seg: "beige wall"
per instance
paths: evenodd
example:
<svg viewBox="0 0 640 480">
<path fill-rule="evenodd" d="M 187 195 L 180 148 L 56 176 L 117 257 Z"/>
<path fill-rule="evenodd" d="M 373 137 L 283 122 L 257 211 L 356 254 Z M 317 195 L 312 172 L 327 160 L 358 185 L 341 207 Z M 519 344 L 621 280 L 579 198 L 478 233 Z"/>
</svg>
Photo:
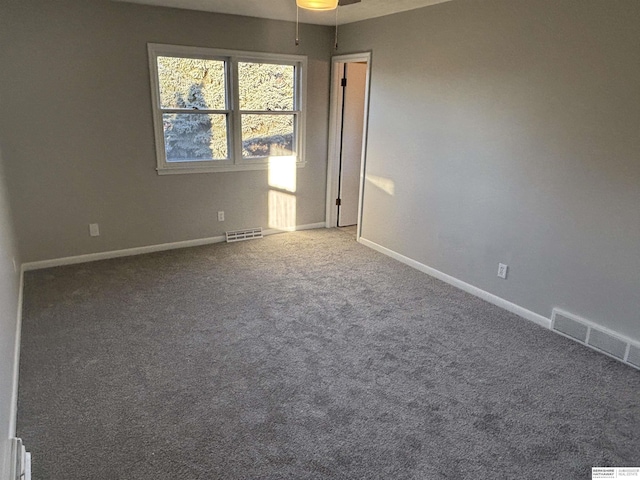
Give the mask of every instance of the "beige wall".
<svg viewBox="0 0 640 480">
<path fill-rule="evenodd" d="M 8 440 L 15 435 L 14 413 L 14 370 L 16 330 L 16 324 L 18 308 L 18 297 L 20 274 L 13 269 L 13 258 L 19 264 L 20 259 L 15 248 L 15 242 L 3 168 L 2 154 L 0 151 L 0 479 L 8 478 L 10 445 Z"/>
<path fill-rule="evenodd" d="M 309 60 L 308 81 L 307 166 L 298 170 L 295 217 L 298 226 L 324 221 L 324 207 L 328 113 L 329 65 L 333 34 L 329 27 L 301 26 L 301 47 L 294 46 L 295 24 L 96 0 L 5 0 L 0 15 L 0 40 L 3 69 L 0 73 L 0 94 L 3 98 L 0 125 L 19 241 L 25 262 L 223 235 L 225 230 L 269 225 L 267 171 L 157 176 L 146 43 L 150 42 L 307 55 Z M 92 238 L 88 234 L 88 223 L 100 223 L 101 236 Z M 216 211 L 225 210 L 226 221 L 218 224 Z"/>
<path fill-rule="evenodd" d="M 340 32 L 341 53 L 372 50 L 372 73 L 367 173 L 394 186 L 392 195 L 368 180 L 365 187 L 363 237 L 549 318 L 555 305 L 640 341 L 640 2 L 633 0 L 455 0 L 423 9 L 345 26 Z M 510 266 L 508 280 L 496 278 L 498 261 Z"/>
</svg>

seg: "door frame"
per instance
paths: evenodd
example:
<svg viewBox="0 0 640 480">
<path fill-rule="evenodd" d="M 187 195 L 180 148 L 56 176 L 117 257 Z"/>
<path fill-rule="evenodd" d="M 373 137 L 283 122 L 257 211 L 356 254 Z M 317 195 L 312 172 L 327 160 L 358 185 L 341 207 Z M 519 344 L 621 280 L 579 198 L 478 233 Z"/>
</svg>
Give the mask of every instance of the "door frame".
<svg viewBox="0 0 640 480">
<path fill-rule="evenodd" d="M 327 228 L 337 227 L 337 210 L 335 202 L 338 197 L 338 186 L 340 171 L 340 134 L 342 123 L 341 93 L 342 93 L 341 81 L 344 63 L 366 62 L 367 66 L 365 89 L 365 103 L 363 127 L 363 134 L 358 201 L 357 228 L 356 238 L 360 239 L 362 227 L 362 212 L 364 192 L 364 184 L 366 165 L 366 155 L 371 69 L 371 51 L 351 54 L 332 56 L 331 79 L 330 108 L 327 172 L 327 185 L 325 223 Z"/>
</svg>

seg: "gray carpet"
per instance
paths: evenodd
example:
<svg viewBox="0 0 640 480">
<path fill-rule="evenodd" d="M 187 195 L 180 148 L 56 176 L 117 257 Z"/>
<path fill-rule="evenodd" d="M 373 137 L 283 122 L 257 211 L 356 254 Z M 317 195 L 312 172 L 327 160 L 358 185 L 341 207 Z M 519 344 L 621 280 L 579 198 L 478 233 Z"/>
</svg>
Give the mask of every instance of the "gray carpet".
<svg viewBox="0 0 640 480">
<path fill-rule="evenodd" d="M 26 273 L 19 402 L 18 431 L 32 454 L 35 480 L 81 479 L 589 479 L 591 466 L 640 466 L 640 373 L 355 243 L 352 230 L 335 229 L 288 233 L 236 244 L 220 244 Z"/>
</svg>

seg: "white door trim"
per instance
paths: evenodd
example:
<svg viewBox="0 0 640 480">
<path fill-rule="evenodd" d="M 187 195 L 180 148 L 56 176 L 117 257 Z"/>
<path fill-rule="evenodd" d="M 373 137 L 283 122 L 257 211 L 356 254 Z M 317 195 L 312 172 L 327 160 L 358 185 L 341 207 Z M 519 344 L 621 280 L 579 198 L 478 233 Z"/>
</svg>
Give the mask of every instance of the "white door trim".
<svg viewBox="0 0 640 480">
<path fill-rule="evenodd" d="M 367 62 L 367 72 L 365 90 L 365 106 L 363 132 L 363 141 L 360 174 L 360 185 L 358 199 L 358 212 L 357 239 L 361 237 L 362 223 L 362 207 L 364 192 L 364 186 L 368 121 L 369 98 L 371 70 L 371 52 L 363 52 L 345 55 L 332 56 L 331 82 L 330 115 L 328 150 L 327 176 L 326 211 L 326 227 L 331 228 L 337 226 L 337 211 L 335 201 L 338 196 L 338 182 L 339 168 L 341 115 L 340 100 L 342 71 L 341 67 L 346 63 L 353 62 Z"/>
</svg>

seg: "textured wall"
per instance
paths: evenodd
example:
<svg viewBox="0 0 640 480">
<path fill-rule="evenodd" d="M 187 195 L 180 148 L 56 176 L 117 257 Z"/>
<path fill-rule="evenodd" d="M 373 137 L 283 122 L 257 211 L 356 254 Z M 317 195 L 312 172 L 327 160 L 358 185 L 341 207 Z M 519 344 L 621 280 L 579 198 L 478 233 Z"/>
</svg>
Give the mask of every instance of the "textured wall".
<svg viewBox="0 0 640 480">
<path fill-rule="evenodd" d="M 341 52 L 372 50 L 372 75 L 367 170 L 364 208 L 363 237 L 545 316 L 557 305 L 640 341 L 640 28 L 640 3 L 635 0 L 456 0 L 418 10 L 345 26 L 340 33 Z M 511 267 L 506 282 L 496 277 L 498 261 Z"/>
<path fill-rule="evenodd" d="M 157 176 L 155 156 L 147 49 L 148 42 L 308 55 L 309 63 L 308 77 L 307 166 L 297 170 L 295 224 L 302 225 L 324 221 L 329 72 L 332 36 L 330 27 L 301 26 L 301 47 L 294 46 L 295 25 L 290 23 L 96 0 L 5 0 L 0 17 L 0 51 L 3 66 L 0 76 L 3 115 L 0 121 L 10 192 L 16 215 L 16 228 L 25 262 L 222 235 L 225 230 L 268 225 L 269 188 L 266 171 Z M 88 237 L 88 223 L 100 223 L 101 237 Z M 227 221 L 218 224 L 215 212 L 224 209 Z"/>
<path fill-rule="evenodd" d="M 0 152 L 0 448 L 0 479 L 8 478 L 8 456 L 10 451 L 8 439 L 15 435 L 12 415 L 13 397 L 13 390 L 16 329 L 16 322 L 18 305 L 19 273 L 13 270 L 13 259 L 20 261 L 15 248 L 15 242 L 12 225 L 12 220 L 6 190 L 6 185 L 1 154 Z"/>
</svg>

